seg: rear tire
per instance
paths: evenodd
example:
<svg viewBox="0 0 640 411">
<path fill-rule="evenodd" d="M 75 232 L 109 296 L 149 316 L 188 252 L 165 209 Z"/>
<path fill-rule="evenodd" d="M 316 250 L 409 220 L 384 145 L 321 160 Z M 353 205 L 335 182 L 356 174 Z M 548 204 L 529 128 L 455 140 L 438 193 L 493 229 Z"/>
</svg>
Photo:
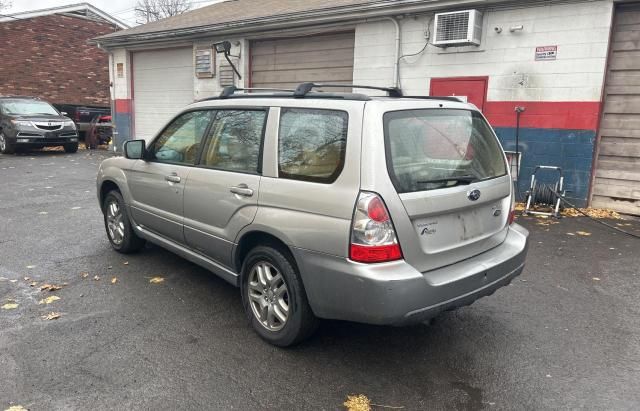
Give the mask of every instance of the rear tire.
<svg viewBox="0 0 640 411">
<path fill-rule="evenodd" d="M 13 154 L 15 151 L 15 145 L 9 143 L 7 139 L 3 133 L 0 133 L 0 153 L 5 154 Z"/>
<path fill-rule="evenodd" d="M 123 197 L 120 192 L 112 189 L 105 197 L 103 204 L 104 223 L 108 238 L 113 248 L 117 251 L 125 254 L 137 252 L 145 245 L 145 240 L 137 236 L 133 230 L 132 225 L 129 219 Z"/>
<path fill-rule="evenodd" d="M 78 149 L 79 146 L 77 142 L 76 143 L 66 144 L 63 146 L 66 153 L 75 153 L 79 150 Z"/>
<path fill-rule="evenodd" d="M 243 305 L 248 319 L 254 329 L 261 338 L 274 345 L 282 347 L 287 347 L 299 343 L 310 336 L 317 329 L 318 322 L 309 305 L 303 285 L 295 265 L 287 252 L 278 248 L 269 246 L 257 246 L 249 252 L 243 263 L 241 289 Z"/>
</svg>

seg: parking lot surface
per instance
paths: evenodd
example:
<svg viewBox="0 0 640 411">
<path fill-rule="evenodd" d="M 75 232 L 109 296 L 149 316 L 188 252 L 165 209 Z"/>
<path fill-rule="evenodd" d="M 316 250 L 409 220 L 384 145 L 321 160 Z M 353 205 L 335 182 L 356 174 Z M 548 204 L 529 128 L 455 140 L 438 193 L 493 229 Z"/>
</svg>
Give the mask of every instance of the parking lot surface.
<svg viewBox="0 0 640 411">
<path fill-rule="evenodd" d="M 510 285 L 468 307 L 441 315 L 432 324 L 403 328 L 379 327 L 325 320 L 314 338 L 292 349 L 279 349 L 259 340 L 246 321 L 237 289 L 203 269 L 157 247 L 151 245 L 138 254 L 125 256 L 112 251 L 106 237 L 95 193 L 95 177 L 98 164 L 108 153 L 81 151 L 73 155 L 52 151 L 0 157 L 0 307 L 0 349 L 0 410 L 16 404 L 32 410 L 59 409 L 296 409 L 340 409 L 348 394 L 365 394 L 373 403 L 410 410 L 431 409 L 637 409 L 640 405 L 640 242 L 581 218 L 564 218 L 556 224 L 536 218 L 518 218 L 532 233 L 527 269 Z M 633 221 L 611 221 L 627 230 L 640 233 L 640 223 Z M 45 284 L 62 286 L 57 291 L 39 290 Z M 42 317 L 54 312 L 60 318 L 48 320 Z M 155 276 L 163 281 L 150 283 Z"/>
</svg>

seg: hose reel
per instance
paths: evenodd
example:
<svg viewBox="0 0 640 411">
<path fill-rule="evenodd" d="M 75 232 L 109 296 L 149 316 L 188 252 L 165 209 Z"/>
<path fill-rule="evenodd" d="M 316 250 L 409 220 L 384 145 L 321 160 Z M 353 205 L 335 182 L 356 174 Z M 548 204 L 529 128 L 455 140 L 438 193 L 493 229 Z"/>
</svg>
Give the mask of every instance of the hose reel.
<svg viewBox="0 0 640 411">
<path fill-rule="evenodd" d="M 561 167 L 551 166 L 537 166 L 532 174 L 530 188 L 526 193 L 527 197 L 523 215 L 533 214 L 551 216 L 556 218 L 560 218 L 560 212 L 566 192 L 564 189 L 564 179 Z M 558 172 L 558 177 L 555 182 L 547 183 L 542 183 L 537 177 L 537 173 L 541 170 L 550 170 Z M 551 211 L 539 211 L 538 208 L 545 208 Z"/>
</svg>

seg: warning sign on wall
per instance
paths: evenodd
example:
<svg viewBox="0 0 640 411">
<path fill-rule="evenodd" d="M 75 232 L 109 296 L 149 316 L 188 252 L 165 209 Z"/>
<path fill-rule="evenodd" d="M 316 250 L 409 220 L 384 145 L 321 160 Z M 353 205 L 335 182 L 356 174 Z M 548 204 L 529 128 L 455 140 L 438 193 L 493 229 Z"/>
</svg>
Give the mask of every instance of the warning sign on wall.
<svg viewBox="0 0 640 411">
<path fill-rule="evenodd" d="M 536 47 L 535 58 L 536 61 L 556 60 L 557 56 L 557 52 L 558 46 L 554 45 L 555 46 L 546 46 Z"/>
</svg>

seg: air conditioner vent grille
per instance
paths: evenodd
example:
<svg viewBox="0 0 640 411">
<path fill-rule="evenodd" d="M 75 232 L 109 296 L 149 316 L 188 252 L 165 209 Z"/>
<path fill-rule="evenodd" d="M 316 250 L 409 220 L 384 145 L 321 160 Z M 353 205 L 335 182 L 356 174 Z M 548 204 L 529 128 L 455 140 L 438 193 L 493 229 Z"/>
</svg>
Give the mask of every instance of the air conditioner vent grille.
<svg viewBox="0 0 640 411">
<path fill-rule="evenodd" d="M 436 38 L 438 42 L 466 40 L 468 36 L 469 24 L 469 12 L 462 12 L 458 13 L 452 13 L 444 15 L 439 15 L 438 30 L 436 34 Z"/>
<path fill-rule="evenodd" d="M 433 44 L 442 47 L 473 45 L 480 46 L 483 29 L 483 20 L 482 13 L 477 10 L 465 10 L 463 11 L 441 13 L 435 14 L 435 22 Z"/>
</svg>

